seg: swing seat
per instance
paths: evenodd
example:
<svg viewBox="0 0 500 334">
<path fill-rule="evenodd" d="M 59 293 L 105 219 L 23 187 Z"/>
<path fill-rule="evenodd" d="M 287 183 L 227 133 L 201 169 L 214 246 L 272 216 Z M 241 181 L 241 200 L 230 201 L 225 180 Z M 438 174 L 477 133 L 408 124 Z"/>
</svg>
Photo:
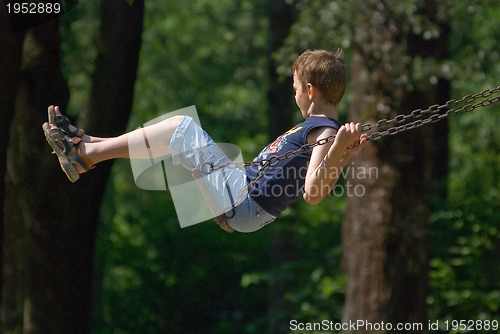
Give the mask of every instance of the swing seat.
<svg viewBox="0 0 500 334">
<path fill-rule="evenodd" d="M 235 230 L 228 225 L 226 221 L 226 213 L 217 216 L 216 212 L 218 212 L 216 204 L 203 177 L 202 171 L 198 169 L 192 169 L 192 175 L 196 182 L 202 194 L 214 217 L 215 222 L 219 225 L 220 228 L 229 233 L 233 233 Z"/>
</svg>

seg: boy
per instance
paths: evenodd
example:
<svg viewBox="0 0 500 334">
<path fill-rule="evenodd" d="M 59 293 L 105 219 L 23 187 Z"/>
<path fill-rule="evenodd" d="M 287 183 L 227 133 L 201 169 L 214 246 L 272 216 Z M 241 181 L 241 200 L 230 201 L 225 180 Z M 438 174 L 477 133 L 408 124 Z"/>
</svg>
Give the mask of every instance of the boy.
<svg viewBox="0 0 500 334">
<path fill-rule="evenodd" d="M 308 204 L 317 204 L 333 189 L 344 167 L 353 155 L 361 151 L 367 136 L 361 133 L 361 124 L 352 122 L 341 126 L 337 120 L 339 103 L 346 88 L 346 75 L 341 51 L 313 50 L 302 53 L 291 67 L 296 104 L 305 120 L 267 146 L 254 161 L 259 161 L 297 149 L 306 144 L 336 134 L 335 141 L 326 144 L 315 146 L 312 151 L 300 153 L 289 159 L 280 160 L 276 166 L 268 169 L 238 203 L 233 202 L 232 212 L 221 219 L 226 230 L 234 230 L 242 232 L 252 232 L 271 222 L 301 195 Z M 189 170 L 203 170 L 204 164 L 222 165 L 231 162 L 210 137 L 189 116 L 175 116 L 150 126 L 130 132 L 116 138 L 100 138 L 89 136 L 69 123 L 68 119 L 61 115 L 58 108 L 49 107 L 49 123 L 45 123 L 43 127 L 47 140 L 58 156 L 62 168 L 72 182 L 76 181 L 81 173 L 88 171 L 98 162 L 116 158 L 130 158 L 130 142 L 138 138 L 144 141 L 149 150 L 142 158 L 146 159 L 152 156 L 172 155 L 174 164 L 181 164 Z M 228 185 L 233 189 L 243 189 L 257 177 L 260 166 L 249 166 L 244 171 L 234 168 L 223 168 L 220 175 L 208 179 L 213 189 L 223 190 Z"/>
</svg>

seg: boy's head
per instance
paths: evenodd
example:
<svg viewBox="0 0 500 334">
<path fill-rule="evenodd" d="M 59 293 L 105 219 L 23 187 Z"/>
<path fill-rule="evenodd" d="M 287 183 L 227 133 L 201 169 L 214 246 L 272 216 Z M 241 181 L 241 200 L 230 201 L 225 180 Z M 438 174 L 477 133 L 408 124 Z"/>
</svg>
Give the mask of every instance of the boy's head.
<svg viewBox="0 0 500 334">
<path fill-rule="evenodd" d="M 327 103 L 335 105 L 338 105 L 344 94 L 346 86 L 346 73 L 342 56 L 342 49 L 335 52 L 326 50 L 310 50 L 306 51 L 299 56 L 292 65 L 290 69 L 292 73 L 296 75 L 305 90 L 307 83 L 311 84 L 320 92 Z"/>
</svg>

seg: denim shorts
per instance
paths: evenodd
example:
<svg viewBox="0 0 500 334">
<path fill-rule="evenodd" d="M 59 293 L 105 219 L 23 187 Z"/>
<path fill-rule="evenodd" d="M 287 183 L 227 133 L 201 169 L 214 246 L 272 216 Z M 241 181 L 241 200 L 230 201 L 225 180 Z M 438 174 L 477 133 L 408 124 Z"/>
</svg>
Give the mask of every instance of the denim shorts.
<svg viewBox="0 0 500 334">
<path fill-rule="evenodd" d="M 226 223 L 238 232 L 253 232 L 272 222 L 275 218 L 259 206 L 249 195 L 247 189 L 248 182 L 244 171 L 237 168 L 225 167 L 202 176 L 207 187 L 208 193 L 209 199 L 212 203 L 211 208 L 214 216 L 226 213 Z M 185 116 L 171 138 L 169 149 L 174 164 L 180 164 L 189 170 L 197 169 L 207 171 L 206 164 L 222 165 L 233 162 L 226 154 L 200 126 L 190 116 Z M 232 212 L 232 208 L 235 201 L 240 202 Z"/>
</svg>

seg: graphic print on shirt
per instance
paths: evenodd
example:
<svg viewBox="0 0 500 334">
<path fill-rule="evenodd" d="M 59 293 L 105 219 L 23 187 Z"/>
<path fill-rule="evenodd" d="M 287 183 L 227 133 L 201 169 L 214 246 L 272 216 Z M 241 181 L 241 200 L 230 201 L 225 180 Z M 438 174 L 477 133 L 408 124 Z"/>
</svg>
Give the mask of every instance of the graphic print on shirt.
<svg viewBox="0 0 500 334">
<path fill-rule="evenodd" d="M 296 126 L 277 138 L 277 139 L 266 147 L 259 155 L 255 160 L 259 160 L 267 158 L 269 154 L 274 154 L 280 152 L 281 148 L 287 143 L 288 136 L 297 132 L 303 128 L 302 126 Z"/>
</svg>

